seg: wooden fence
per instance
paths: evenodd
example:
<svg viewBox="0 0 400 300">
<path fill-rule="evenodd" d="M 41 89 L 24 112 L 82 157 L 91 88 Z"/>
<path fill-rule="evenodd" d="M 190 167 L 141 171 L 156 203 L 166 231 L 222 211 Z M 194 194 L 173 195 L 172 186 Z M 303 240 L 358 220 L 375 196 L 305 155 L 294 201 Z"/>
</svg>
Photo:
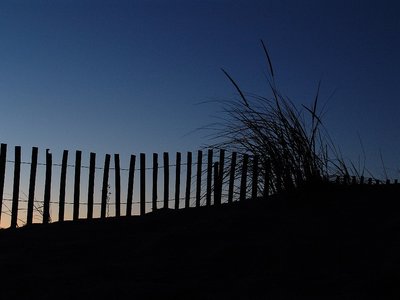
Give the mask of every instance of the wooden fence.
<svg viewBox="0 0 400 300">
<path fill-rule="evenodd" d="M 229 159 L 225 157 L 225 150 L 216 151 L 211 149 L 207 151 L 207 160 L 202 150 L 197 151 L 197 159 L 193 162 L 193 152 L 187 152 L 184 164 L 180 152 L 176 152 L 173 165 L 169 153 L 163 152 L 163 165 L 159 166 L 159 157 L 157 153 L 152 154 L 152 163 L 151 167 L 146 167 L 146 154 L 140 153 L 139 158 L 135 155 L 130 155 L 128 168 L 121 168 L 119 154 L 113 154 L 114 168 L 110 167 L 112 158 L 110 154 L 105 154 L 104 163 L 100 166 L 96 165 L 96 153 L 89 153 L 89 166 L 82 165 L 82 151 L 75 151 L 74 164 L 68 164 L 69 154 L 68 149 L 63 151 L 61 163 L 54 163 L 52 153 L 46 150 L 44 163 L 38 163 L 38 155 L 39 151 L 37 147 L 31 148 L 31 161 L 21 161 L 21 146 L 14 147 L 14 155 L 7 153 L 7 144 L 1 144 L 0 155 L 0 221 L 3 214 L 10 216 L 10 227 L 15 228 L 22 225 L 31 225 L 34 221 L 34 214 L 39 214 L 42 223 L 66 220 L 66 205 L 72 205 L 72 215 L 69 219 L 76 220 L 83 217 L 81 211 L 82 205 L 87 206 L 85 218 L 90 219 L 95 218 L 94 207 L 100 205 L 98 217 L 105 218 L 110 215 L 106 212 L 111 205 L 115 207 L 113 216 L 120 216 L 143 215 L 148 212 L 164 208 L 183 208 L 216 205 L 247 199 L 249 191 L 254 199 L 258 195 L 257 158 L 251 158 L 247 155 L 240 155 L 240 167 L 238 167 L 238 153 L 232 153 Z M 20 199 L 21 165 L 27 165 L 29 169 L 29 191 L 26 199 Z M 12 198 L 3 197 L 5 185 L 6 169 L 10 172 L 13 168 Z M 101 171 L 102 181 L 99 201 L 95 202 L 95 175 Z M 121 171 L 126 171 L 127 175 L 126 193 L 123 202 L 122 197 Z M 110 181 L 110 172 L 114 172 L 114 200 L 112 204 L 109 197 Z M 44 187 L 37 181 L 38 166 L 44 166 Z M 69 167 L 74 169 L 72 186 L 67 185 L 67 171 Z M 253 164 L 252 171 L 252 186 L 249 188 L 247 176 L 249 163 Z M 86 200 L 82 201 L 82 180 L 87 180 Z M 58 206 L 57 217 L 50 217 L 51 206 Z M 60 168 L 58 182 L 54 182 L 54 174 L 55 168 Z M 159 182 L 159 170 L 163 171 L 163 182 L 161 190 Z M 88 178 L 84 179 L 81 175 L 82 169 L 88 169 Z M 37 199 L 35 195 L 39 190 L 43 190 L 43 199 Z M 134 192 L 138 190 L 139 200 L 134 200 Z M 21 216 L 21 210 L 26 210 L 26 218 Z M 67 192 L 69 188 L 72 199 L 67 199 Z M 170 184 L 174 189 L 172 198 L 170 192 Z M 27 204 L 25 208 L 21 209 L 20 202 Z M 133 204 L 137 204 L 138 210 L 134 211 Z M 160 193 L 164 194 L 163 199 L 159 200 Z M 11 202 L 11 208 L 4 203 Z M 185 174 L 181 174 L 184 166 Z M 150 181 L 147 175 L 152 175 Z M 268 191 L 262 193 L 267 196 Z M 125 211 L 121 210 L 123 204 Z M 56 185 L 58 190 L 54 191 Z"/>
<path fill-rule="evenodd" d="M 188 151 L 182 163 L 182 153 L 176 152 L 173 165 L 169 153 L 164 152 L 162 157 L 163 165 L 159 166 L 159 156 L 156 152 L 150 158 L 141 152 L 137 160 L 137 155 L 130 155 L 128 167 L 122 169 L 119 154 L 113 154 L 114 167 L 111 167 L 112 156 L 106 153 L 103 165 L 96 166 L 96 153 L 89 153 L 88 165 L 82 165 L 82 151 L 75 151 L 74 164 L 68 164 L 69 150 L 63 150 L 61 163 L 54 163 L 52 153 L 46 149 L 44 163 L 38 163 L 38 147 L 32 147 L 30 161 L 21 161 L 21 146 L 15 146 L 13 157 L 9 158 L 6 144 L 1 144 L 0 151 L 0 220 L 5 214 L 10 220 L 9 225 L 12 229 L 22 225 L 31 225 L 34 221 L 45 223 L 83 218 L 91 219 L 95 217 L 143 215 L 148 212 L 164 208 L 183 208 L 216 205 L 249 199 L 266 198 L 270 195 L 270 178 L 267 172 L 260 173 L 259 158 L 233 152 L 227 157 L 225 151 L 209 149 L 205 158 L 202 150 L 197 151 L 197 159 L 193 159 L 193 153 Z M 341 184 L 381 184 L 378 180 L 359 178 L 346 176 L 335 180 Z M 20 198 L 21 188 L 21 165 L 28 166 L 30 171 L 25 175 L 28 183 L 28 194 L 25 199 Z M 11 174 L 13 179 L 9 184 L 11 198 L 4 197 L 5 185 L 5 178 Z M 99 192 L 100 198 L 95 202 L 95 176 L 100 172 Z M 44 186 L 38 183 L 38 166 L 44 167 Z M 114 202 L 110 198 L 110 175 L 114 176 Z M 72 185 L 67 184 L 67 168 L 73 169 Z M 159 184 L 159 170 L 163 171 L 163 184 Z M 66 205 L 72 205 L 71 214 L 66 213 Z M 36 199 L 37 192 L 43 192 L 43 199 Z M 82 178 L 82 170 L 88 171 L 87 178 Z M 147 159 L 152 158 L 151 166 L 146 166 Z M 56 207 L 57 211 L 51 216 L 51 207 Z M 82 206 L 85 206 L 86 214 L 82 216 Z M 82 184 L 85 180 L 87 185 L 82 192 Z M 170 191 L 170 185 L 174 187 L 172 198 Z M 108 213 L 112 205 L 114 214 Z M 82 202 L 82 194 L 87 196 Z M 159 194 L 164 196 L 159 201 Z M 60 168 L 57 175 L 56 168 Z M 39 220 L 33 216 L 39 216 Z M 23 209 L 26 213 L 22 214 Z"/>
</svg>

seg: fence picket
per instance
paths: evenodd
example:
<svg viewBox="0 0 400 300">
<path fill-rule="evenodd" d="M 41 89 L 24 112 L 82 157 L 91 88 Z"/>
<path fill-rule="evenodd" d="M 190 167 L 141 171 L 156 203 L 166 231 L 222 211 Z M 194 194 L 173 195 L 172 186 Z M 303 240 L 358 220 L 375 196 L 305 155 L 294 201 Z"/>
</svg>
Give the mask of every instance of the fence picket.
<svg viewBox="0 0 400 300">
<path fill-rule="evenodd" d="M 43 223 L 46 224 L 50 222 L 50 208 L 51 188 L 52 167 L 52 155 L 49 150 L 50 149 L 46 149 L 46 166 L 45 187 L 44 195 L 43 216 Z"/>
<path fill-rule="evenodd" d="M 115 172 L 115 213 L 116 217 L 120 217 L 121 197 L 121 188 L 120 169 L 120 159 L 119 154 L 114 154 Z"/>
<path fill-rule="evenodd" d="M 68 154 L 68 150 L 64 150 L 63 152 L 62 161 L 61 171 L 60 184 L 59 205 L 59 211 L 58 220 L 62 222 L 63 220 L 64 222 L 65 203 L 65 199 L 66 179 L 67 168 Z"/>
<path fill-rule="evenodd" d="M 126 214 L 127 216 L 131 216 L 132 214 L 132 206 L 133 196 L 134 178 L 135 164 L 136 160 L 136 156 L 135 155 L 131 155 L 130 160 L 129 175 L 128 180 L 128 184 L 127 199 Z"/>
<path fill-rule="evenodd" d="M 233 152 L 231 156 L 231 161 L 230 176 L 229 180 L 228 197 L 228 203 L 232 203 L 233 202 L 233 198 L 234 186 L 236 169 L 237 153 L 235 152 Z"/>
<path fill-rule="evenodd" d="M 158 155 L 157 153 L 153 153 L 153 174 L 152 193 L 152 211 L 153 211 L 157 210 L 157 206 L 158 190 Z"/>
<path fill-rule="evenodd" d="M 246 154 L 243 155 L 242 170 L 241 174 L 240 191 L 240 201 L 242 201 L 246 200 L 247 184 L 247 175 L 248 159 L 248 155 Z"/>
<path fill-rule="evenodd" d="M 218 171 L 217 175 L 218 177 L 216 183 L 217 181 L 216 190 L 217 196 L 216 198 L 217 204 L 221 204 L 222 202 L 222 190 L 224 175 L 224 168 L 225 154 L 225 150 L 221 149 L 220 151 L 220 155 L 218 167 Z"/>
<path fill-rule="evenodd" d="M 169 156 L 168 152 L 164 152 L 163 154 L 164 172 L 164 209 L 168 208 L 169 206 Z"/>
<path fill-rule="evenodd" d="M 1 221 L 3 197 L 4 191 L 5 172 L 6 164 L 7 148 L 7 144 L 1 144 L 0 147 L 0 221 Z"/>
<path fill-rule="evenodd" d="M 105 218 L 106 217 L 106 213 L 108 196 L 108 180 L 109 174 L 110 160 L 111 156 L 108 154 L 106 154 L 105 159 L 104 168 L 103 179 L 102 190 L 101 209 L 101 218 Z"/>
<path fill-rule="evenodd" d="M 21 157 L 21 147 L 16 145 L 15 149 L 15 153 L 14 172 L 13 193 L 12 204 L 11 225 L 11 228 L 16 228 L 17 226 L 18 215 L 19 193 L 20 179 Z"/>
<path fill-rule="evenodd" d="M 176 154 L 176 165 L 175 184 L 175 209 L 179 209 L 180 201 L 180 182 L 181 164 L 181 154 L 182 153 L 178 152 Z"/>
<path fill-rule="evenodd" d="M 144 215 L 145 213 L 146 197 L 146 193 L 145 174 L 146 169 L 145 160 L 145 155 L 146 154 L 142 153 L 140 155 L 140 215 Z"/>
<path fill-rule="evenodd" d="M 186 182 L 185 201 L 185 208 L 188 208 L 190 205 L 190 196 L 191 186 L 192 168 L 192 152 L 187 152 L 187 167 Z"/>
<path fill-rule="evenodd" d="M 201 189 L 202 171 L 202 151 L 200 150 L 198 152 L 197 163 L 197 167 L 196 186 L 196 205 L 194 206 L 198 207 L 200 206 L 201 196 Z"/>
<path fill-rule="evenodd" d="M 90 158 L 89 173 L 88 192 L 88 201 L 87 218 L 92 220 L 93 216 L 94 194 L 94 187 L 95 175 L 96 153 L 90 153 Z"/>
<path fill-rule="evenodd" d="M 218 194 L 219 194 L 218 188 L 219 184 L 219 162 L 215 162 L 213 167 L 214 171 L 214 205 L 218 206 L 219 205 L 221 204 L 218 198 L 219 198 Z"/>
<path fill-rule="evenodd" d="M 251 199 L 253 200 L 257 199 L 258 181 L 258 156 L 254 156 L 253 161 L 252 178 L 252 190 Z"/>
<path fill-rule="evenodd" d="M 214 150 L 210 149 L 208 151 L 207 174 L 207 179 L 206 202 L 206 206 L 210 206 L 211 204 L 211 199 L 212 181 L 212 176 L 213 158 L 213 151 Z"/>
<path fill-rule="evenodd" d="M 36 176 L 37 170 L 38 152 L 38 148 L 36 147 L 32 147 L 31 162 L 30 174 L 29 187 L 28 201 L 27 210 L 27 225 L 31 225 L 33 221 L 33 211 L 35 194 Z"/>
<path fill-rule="evenodd" d="M 74 189 L 74 193 L 73 214 L 73 220 L 77 220 L 79 217 L 80 196 L 80 184 L 81 166 L 82 152 L 78 150 L 76 151 L 75 166 Z"/>
</svg>

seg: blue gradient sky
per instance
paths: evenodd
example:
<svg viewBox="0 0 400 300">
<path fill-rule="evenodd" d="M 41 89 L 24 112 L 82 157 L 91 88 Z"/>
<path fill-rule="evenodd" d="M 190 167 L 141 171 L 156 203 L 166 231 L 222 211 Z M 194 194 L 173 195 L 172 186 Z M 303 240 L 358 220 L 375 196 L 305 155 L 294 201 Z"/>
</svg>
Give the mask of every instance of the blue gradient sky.
<svg viewBox="0 0 400 300">
<path fill-rule="evenodd" d="M 223 67 L 234 77 L 245 91 L 267 95 L 265 59 L 259 42 L 261 37 L 268 45 L 280 88 L 297 104 L 310 104 L 315 93 L 318 81 L 322 80 L 321 101 L 328 102 L 325 124 L 346 157 L 356 160 L 362 152 L 357 135 L 362 138 L 367 158 L 367 166 L 379 176 L 383 175 L 379 154 L 381 150 L 389 174 L 398 178 L 400 163 L 399 114 L 400 54 L 400 6 L 397 1 L 201 1 L 111 1 L 96 0 L 12 1 L 2 0 L 0 6 L 0 141 L 11 145 L 20 145 L 29 153 L 30 147 L 49 148 L 60 155 L 62 149 L 92 151 L 99 154 L 118 153 L 127 158 L 129 153 L 195 150 L 207 141 L 204 132 L 187 134 L 197 128 L 212 122 L 219 108 L 216 104 L 197 104 L 204 101 L 234 97 L 235 91 L 219 69 Z"/>
</svg>

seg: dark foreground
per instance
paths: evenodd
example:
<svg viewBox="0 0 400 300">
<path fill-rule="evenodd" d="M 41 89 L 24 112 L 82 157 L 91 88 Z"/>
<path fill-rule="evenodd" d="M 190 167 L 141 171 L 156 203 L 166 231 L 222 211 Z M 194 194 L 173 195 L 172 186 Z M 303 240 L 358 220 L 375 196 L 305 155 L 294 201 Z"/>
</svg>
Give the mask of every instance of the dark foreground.
<svg viewBox="0 0 400 300">
<path fill-rule="evenodd" d="M 175 211 L 161 211 L 141 217 L 87 221 L 56 223 L 47 226 L 37 225 L 12 231 L 0 230 L 0 299 L 218 299 L 400 299 L 400 189 L 394 186 L 388 187 L 379 186 L 371 188 L 343 188 L 323 187 L 320 191 L 312 190 L 265 200 L 248 201 L 227 206 Z"/>
</svg>

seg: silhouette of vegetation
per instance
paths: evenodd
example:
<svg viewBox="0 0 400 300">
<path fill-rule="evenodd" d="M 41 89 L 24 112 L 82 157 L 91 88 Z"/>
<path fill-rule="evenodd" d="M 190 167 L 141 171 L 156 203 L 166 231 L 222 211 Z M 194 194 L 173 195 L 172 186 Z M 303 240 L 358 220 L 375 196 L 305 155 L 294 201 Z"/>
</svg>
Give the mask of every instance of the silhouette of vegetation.
<svg viewBox="0 0 400 300">
<path fill-rule="evenodd" d="M 349 171 L 344 160 L 335 146 L 322 122 L 323 108 L 319 109 L 319 99 L 320 85 L 319 83 L 316 95 L 310 107 L 303 105 L 299 108 L 287 97 L 280 91 L 277 85 L 273 66 L 265 44 L 261 41 L 262 46 L 268 65 L 268 83 L 271 92 L 271 96 L 262 96 L 245 93 L 239 85 L 227 71 L 222 68 L 223 72 L 239 94 L 239 98 L 222 102 L 222 116 L 219 122 L 212 124 L 211 128 L 215 130 L 212 136 L 213 143 L 212 147 L 226 149 L 259 157 L 261 175 L 263 179 L 266 171 L 268 173 L 269 186 L 272 192 L 277 192 L 298 186 L 305 182 L 314 182 L 323 178 L 349 175 Z"/>
</svg>

